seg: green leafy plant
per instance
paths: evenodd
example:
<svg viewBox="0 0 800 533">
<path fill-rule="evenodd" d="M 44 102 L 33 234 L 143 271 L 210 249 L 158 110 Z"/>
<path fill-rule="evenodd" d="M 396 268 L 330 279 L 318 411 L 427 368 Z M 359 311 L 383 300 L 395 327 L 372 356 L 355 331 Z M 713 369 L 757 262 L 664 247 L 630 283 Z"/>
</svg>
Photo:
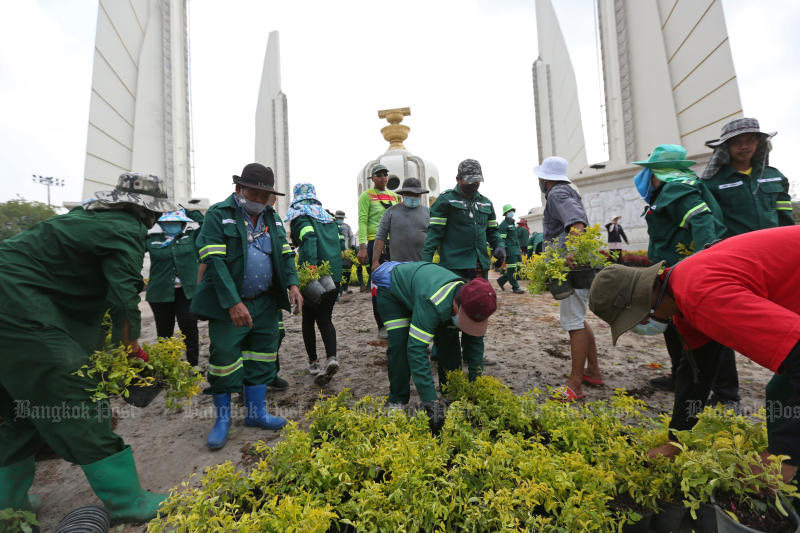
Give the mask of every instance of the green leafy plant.
<svg viewBox="0 0 800 533">
<path fill-rule="evenodd" d="M 585 228 L 583 231 L 570 231 L 565 240 L 566 253 L 574 267 L 572 268 L 600 268 L 609 265 L 607 258 L 602 252 L 605 244 L 600 226 L 596 224 Z"/>
<path fill-rule="evenodd" d="M 326 275 L 331 275 L 331 270 L 329 261 L 322 261 L 320 265 L 312 265 L 307 262 L 304 263 L 297 268 L 298 277 L 300 290 L 302 290 L 312 281 L 317 280 Z"/>
<path fill-rule="evenodd" d="M 36 526 L 38 532 L 38 522 L 34 513 L 28 511 L 16 510 L 9 508 L 4 509 L 0 509 L 0 531 L 28 533 L 32 533 Z"/>
<path fill-rule="evenodd" d="M 518 279 L 526 279 L 530 281 L 528 284 L 528 291 L 533 294 L 539 294 L 547 290 L 547 285 L 554 280 L 561 281 L 566 281 L 569 270 L 564 250 L 553 243 L 549 243 L 541 254 L 535 254 L 522 259 L 522 264 L 517 273 Z"/>
</svg>

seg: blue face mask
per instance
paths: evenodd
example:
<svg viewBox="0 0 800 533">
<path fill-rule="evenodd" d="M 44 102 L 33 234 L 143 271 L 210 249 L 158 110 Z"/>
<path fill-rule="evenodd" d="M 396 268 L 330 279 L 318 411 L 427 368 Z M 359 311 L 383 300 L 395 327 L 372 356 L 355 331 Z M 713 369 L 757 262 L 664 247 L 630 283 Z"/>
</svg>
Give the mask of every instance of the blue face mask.
<svg viewBox="0 0 800 533">
<path fill-rule="evenodd" d="M 174 237 L 180 234 L 183 228 L 183 222 L 171 221 L 167 221 L 163 222 L 158 222 L 163 231 L 168 235 Z"/>
<path fill-rule="evenodd" d="M 668 326 L 668 323 L 661 322 L 651 319 L 646 324 L 638 324 L 631 329 L 632 332 L 644 336 L 653 336 L 663 334 L 666 330 Z"/>
<path fill-rule="evenodd" d="M 648 168 L 645 168 L 634 177 L 634 183 L 638 192 L 645 202 L 649 203 L 653 188 L 651 179 L 653 175 L 652 171 Z"/>
<path fill-rule="evenodd" d="M 458 327 L 458 314 L 451 316 L 451 320 L 454 326 Z"/>
<path fill-rule="evenodd" d="M 515 215 L 515 211 L 511 210 L 513 211 L 509 211 L 505 216 L 507 218 L 511 220 L 513 220 Z"/>
<path fill-rule="evenodd" d="M 406 207 L 411 208 L 415 208 L 419 206 L 420 204 L 420 197 L 403 196 L 403 203 Z"/>
</svg>

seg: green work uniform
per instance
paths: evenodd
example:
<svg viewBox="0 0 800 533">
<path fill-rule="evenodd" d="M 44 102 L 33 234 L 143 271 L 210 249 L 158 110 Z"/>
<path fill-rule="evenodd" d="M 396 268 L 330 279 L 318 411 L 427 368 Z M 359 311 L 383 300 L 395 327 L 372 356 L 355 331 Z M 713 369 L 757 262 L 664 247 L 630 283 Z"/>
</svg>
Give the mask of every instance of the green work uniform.
<svg viewBox="0 0 800 533">
<path fill-rule="evenodd" d="M 495 212 L 491 201 L 477 191 L 470 200 L 464 196 L 456 189 L 450 189 L 439 195 L 430 210 L 430 219 L 428 231 L 422 254 L 422 261 L 432 262 L 434 253 L 438 248 L 440 257 L 440 265 L 451 270 L 474 269 L 479 268 L 487 272 L 490 266 L 487 242 L 492 249 L 501 246 Z"/>
<path fill-rule="evenodd" d="M 776 169 L 769 166 L 753 165 L 750 175 L 738 171 L 730 165 L 726 165 L 712 177 L 703 182 L 717 201 L 722 211 L 724 223 L 727 229 L 725 237 L 742 234 L 750 231 L 794 224 L 788 179 Z"/>
<path fill-rule="evenodd" d="M 180 280 L 180 284 L 186 298 L 191 300 L 197 283 L 198 267 L 198 257 L 195 245 L 196 231 L 182 233 L 174 238 L 170 245 L 162 246 L 166 238 L 165 234 L 160 232 L 148 234 L 145 248 L 150 255 L 150 275 L 146 292 L 146 301 L 151 302 L 173 302 L 175 298 L 175 283 L 176 277 Z"/>
<path fill-rule="evenodd" d="M 129 339 L 137 339 L 140 333 L 139 292 L 144 288 L 141 276 L 147 228 L 135 215 L 123 210 L 91 210 L 77 209 L 41 222 L 25 232 L 0 243 L 0 351 L 0 468 L 34 455 L 43 443 L 47 443 L 59 456 L 73 463 L 87 465 L 123 451 L 126 445 L 110 428 L 110 408 L 107 401 L 92 403 L 87 390 L 97 385 L 95 380 L 73 375 L 97 347 L 103 315 L 109 310 L 113 325 L 113 341 L 119 343 L 125 323 L 129 324 Z"/>
<path fill-rule="evenodd" d="M 531 255 L 542 252 L 543 238 L 543 234 L 539 232 L 532 232 L 527 242 L 527 250 L 529 255 Z"/>
<path fill-rule="evenodd" d="M 513 289 L 519 289 L 519 285 L 516 277 L 516 273 L 521 264 L 520 242 L 518 239 L 517 229 L 513 219 L 504 218 L 498 225 L 498 230 L 500 241 L 500 245 L 505 247 L 507 253 L 505 271 L 502 276 L 498 279 L 498 284 L 502 287 L 504 283 L 509 282 Z"/>
<path fill-rule="evenodd" d="M 669 267 L 692 253 L 723 237 L 725 230 L 722 220 L 722 213 L 719 206 L 702 181 L 695 177 L 686 177 L 675 181 L 663 182 L 653 193 L 649 205 L 645 211 L 645 218 L 648 228 L 649 239 L 648 256 L 651 262 L 665 261 Z"/>
<path fill-rule="evenodd" d="M 520 249 L 520 255 L 523 255 L 527 249 L 527 244 L 530 237 L 530 233 L 528 229 L 524 226 L 517 226 L 517 239 Z"/>
<path fill-rule="evenodd" d="M 413 380 L 422 402 L 434 402 L 437 397 L 427 353 L 427 346 L 433 341 L 438 351 L 439 383 L 445 384 L 447 371 L 461 368 L 461 347 L 455 334 L 455 344 L 451 340 L 452 335 L 445 335 L 445 331 L 457 329 L 452 320 L 452 306 L 456 287 L 464 283 L 463 279 L 449 270 L 438 265 L 425 262 L 398 263 L 391 271 L 391 288 L 379 287 L 377 291 L 378 309 L 384 319 L 388 334 L 387 365 L 390 384 L 389 403 L 408 403 L 410 396 L 409 375 Z M 464 356 L 470 367 L 470 378 L 474 380 L 482 371 L 482 341 L 480 346 L 472 341 L 483 337 L 465 336 Z"/>
<path fill-rule="evenodd" d="M 323 261 L 329 261 L 332 279 L 338 283 L 342 278 L 342 267 L 341 252 L 344 248 L 344 240 L 340 238 L 338 227 L 334 222 L 324 223 L 308 215 L 301 215 L 291 221 L 290 229 L 292 241 L 298 245 L 298 264 L 302 265 L 307 262 L 311 265 L 319 266 Z"/>
<path fill-rule="evenodd" d="M 241 391 L 242 385 L 258 385 L 272 382 L 276 374 L 276 357 L 279 341 L 278 323 L 281 316 L 280 309 L 291 310 L 286 289 L 298 283 L 293 251 L 287 242 L 283 228 L 273 209 L 268 206 L 263 214 L 263 219 L 271 238 L 272 283 L 270 289 L 249 299 L 243 299 L 241 295 L 246 266 L 248 246 L 248 235 L 242 212 L 232 194 L 229 198 L 212 206 L 207 213 L 196 243 L 200 260 L 208 265 L 192 299 L 192 312 L 209 319 L 210 359 L 208 378 L 210 386 L 205 392 L 211 394 Z M 229 313 L 230 308 L 242 301 L 253 319 L 253 328 L 234 326 Z"/>
</svg>

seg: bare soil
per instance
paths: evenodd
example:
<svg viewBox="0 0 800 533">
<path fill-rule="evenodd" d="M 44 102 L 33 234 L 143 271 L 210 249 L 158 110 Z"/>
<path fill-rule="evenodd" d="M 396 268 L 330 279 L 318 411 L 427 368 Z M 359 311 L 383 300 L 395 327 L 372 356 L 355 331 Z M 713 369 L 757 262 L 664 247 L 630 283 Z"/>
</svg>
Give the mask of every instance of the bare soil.
<svg viewBox="0 0 800 533">
<path fill-rule="evenodd" d="M 247 451 L 256 440 L 275 442 L 282 437 L 276 432 L 245 427 L 241 413 L 236 413 L 227 446 L 213 453 L 206 446 L 206 437 L 215 417 L 210 395 L 199 395 L 181 412 L 166 411 L 162 395 L 146 408 L 135 408 L 116 398 L 112 400 L 112 407 L 118 419 L 116 430 L 133 449 L 142 486 L 154 492 L 167 492 L 209 466 L 228 461 L 245 466 L 249 461 Z M 334 307 L 334 323 L 337 329 L 339 371 L 325 387 L 316 386 L 307 369 L 307 356 L 302 342 L 300 318 L 283 314 L 287 334 L 280 351 L 281 375 L 291 385 L 286 392 L 270 391 L 268 398 L 272 413 L 302 422 L 319 396 L 335 394 L 349 387 L 357 397 L 387 395 L 388 387 L 384 341 L 378 339 L 368 293 L 359 293 L 356 288 Z M 527 294 L 514 295 L 508 288 L 498 292 L 498 309 L 491 319 L 484 354 L 498 363 L 485 368 L 485 373 L 496 377 L 519 394 L 534 388 L 563 385 L 569 373 L 570 355 L 568 336 L 560 327 L 558 303 L 548 294 L 533 297 Z M 669 360 L 662 337 L 643 337 L 632 334 L 623 335 L 616 347 L 612 348 L 609 327 L 589 312 L 586 320 L 595 333 L 605 386 L 584 386 L 587 402 L 609 397 L 615 388 L 623 388 L 648 403 L 654 415 L 671 411 L 674 395 L 650 387 L 648 380 L 669 371 Z M 58 521 L 72 509 L 85 504 L 99 504 L 80 468 L 57 458 L 37 461 L 36 478 L 31 492 L 40 496 L 44 504 L 38 516 L 43 532 L 54 531 Z M 737 357 L 743 408 L 755 410 L 764 404 L 764 387 L 772 374 L 743 357 Z M 149 306 L 142 302 L 143 326 L 142 341 L 155 340 L 155 328 Z M 201 367 L 207 367 L 209 342 L 206 322 L 200 322 Z M 125 525 L 112 528 L 117 532 L 141 532 L 147 530 L 145 525 Z M 320 358 L 325 358 L 320 336 L 317 342 Z M 492 271 L 490 279 L 494 282 L 498 275 Z"/>
</svg>

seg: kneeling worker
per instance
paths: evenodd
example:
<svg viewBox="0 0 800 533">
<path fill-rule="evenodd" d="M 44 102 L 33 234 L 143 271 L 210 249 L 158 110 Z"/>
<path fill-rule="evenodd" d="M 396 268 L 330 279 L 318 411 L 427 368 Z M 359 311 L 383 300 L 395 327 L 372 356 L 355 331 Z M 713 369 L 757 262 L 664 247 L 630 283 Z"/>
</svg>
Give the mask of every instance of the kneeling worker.
<svg viewBox="0 0 800 533">
<path fill-rule="evenodd" d="M 480 276 L 468 282 L 450 270 L 428 262 L 386 262 L 373 272 L 373 282 L 377 287 L 378 310 L 384 320 L 388 332 L 387 365 L 390 384 L 389 405 L 398 407 L 408 403 L 410 396 L 409 376 L 413 380 L 423 406 L 431 419 L 431 426 L 436 432 L 443 423 L 443 413 L 438 403 L 426 347 L 433 341 L 438 351 L 439 378 L 442 385 L 447 371 L 461 368 L 460 345 L 447 342 L 452 336 L 442 334 L 450 327 L 456 327 L 468 335 L 481 338 L 486 332 L 489 317 L 496 309 L 496 294 L 488 281 Z"/>
<path fill-rule="evenodd" d="M 688 257 L 659 275 L 663 262 L 645 269 L 613 265 L 599 273 L 591 287 L 589 306 L 594 313 L 611 325 L 612 340 L 615 344 L 620 335 L 642 323 L 654 322 L 664 324 L 672 318 L 695 360 L 699 378 L 695 387 L 704 387 L 704 394 L 696 397 L 706 398 L 714 375 L 704 368 L 703 348 L 713 341 L 724 343 L 746 357 L 777 373 L 767 387 L 767 406 L 781 404 L 780 412 L 794 413 L 800 406 L 800 268 L 800 226 L 789 226 L 752 232 L 730 238 Z M 768 425 L 769 454 L 790 456 L 782 465 L 783 479 L 788 483 L 796 475 L 800 462 L 800 417 L 782 416 Z M 650 455 L 674 456 L 680 450 L 669 443 L 649 451 Z M 677 383 L 693 380 L 690 365 L 680 365 Z M 680 409 L 691 408 L 676 398 L 673 415 Z"/>
</svg>

